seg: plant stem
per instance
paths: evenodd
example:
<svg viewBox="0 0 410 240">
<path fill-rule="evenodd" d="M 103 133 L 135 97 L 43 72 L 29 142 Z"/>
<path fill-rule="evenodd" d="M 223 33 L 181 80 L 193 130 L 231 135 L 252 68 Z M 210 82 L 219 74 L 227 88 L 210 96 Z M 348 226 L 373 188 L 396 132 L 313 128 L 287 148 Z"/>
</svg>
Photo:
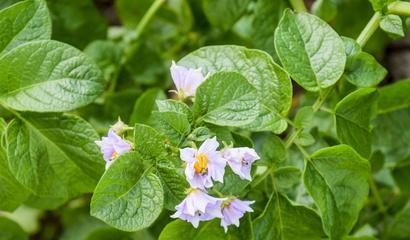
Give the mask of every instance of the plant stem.
<svg viewBox="0 0 410 240">
<path fill-rule="evenodd" d="M 388 5 L 388 13 L 394 14 L 402 16 L 410 16 L 410 2 L 396 1 L 398 2 L 394 2 Z"/>
<path fill-rule="evenodd" d="M 289 0 L 290 3 L 293 9 L 297 12 L 306 12 L 307 10 L 303 0 Z"/>
<path fill-rule="evenodd" d="M 253 181 L 252 180 L 251 187 L 252 188 L 256 187 L 259 183 L 260 183 L 268 176 L 272 173 L 273 168 L 271 167 L 267 169 Z"/>
<path fill-rule="evenodd" d="M 374 14 L 365 27 L 360 34 L 356 40 L 358 44 L 362 47 L 364 47 L 367 42 L 377 29 L 379 26 L 380 21 L 382 16 L 380 12 L 375 12 Z"/>
<path fill-rule="evenodd" d="M 368 180 L 370 188 L 372 193 L 374 197 L 379 210 L 379 211 L 383 213 L 385 219 L 387 219 L 387 212 L 378 190 L 376 185 L 374 181 L 372 175 Z"/>
<path fill-rule="evenodd" d="M 125 48 L 124 54 L 121 60 L 119 68 L 117 73 L 114 78 L 113 78 L 109 87 L 108 92 L 111 93 L 115 91 L 118 79 L 118 77 L 119 73 L 124 66 L 135 53 L 137 50 L 139 46 L 137 43 L 137 41 L 143 33 L 145 31 L 146 27 L 151 20 L 155 14 L 165 2 L 167 0 L 155 0 L 140 21 L 137 26 L 135 30 L 135 34 L 133 38 L 127 42 L 128 47 L 127 45 Z"/>
<path fill-rule="evenodd" d="M 150 7 L 138 24 L 135 30 L 136 36 L 136 38 L 139 38 L 140 36 L 144 31 L 147 25 L 155 14 L 159 9 L 165 2 L 165 0 L 155 0 L 155 1 Z"/>
<path fill-rule="evenodd" d="M 312 107 L 313 112 L 317 112 L 321 107 L 324 103 L 327 97 L 333 89 L 334 88 L 330 87 L 326 89 L 325 89 L 315 102 Z M 295 140 L 298 136 L 303 130 L 303 128 L 297 128 L 299 129 L 294 129 L 294 130 L 290 136 L 288 138 L 285 143 L 285 147 L 288 148 L 293 144 Z"/>
<path fill-rule="evenodd" d="M 299 144 L 295 143 L 295 144 L 300 151 L 302 153 L 305 158 L 306 159 L 310 159 L 310 154 Z"/>
</svg>

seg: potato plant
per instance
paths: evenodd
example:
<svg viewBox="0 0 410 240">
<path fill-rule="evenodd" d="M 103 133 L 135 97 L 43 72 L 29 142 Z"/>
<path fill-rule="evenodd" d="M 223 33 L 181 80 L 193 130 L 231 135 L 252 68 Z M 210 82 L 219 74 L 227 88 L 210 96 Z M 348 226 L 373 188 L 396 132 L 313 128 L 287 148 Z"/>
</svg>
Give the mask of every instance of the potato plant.
<svg viewBox="0 0 410 240">
<path fill-rule="evenodd" d="M 29 0 L 2 0 L 0 7 L 0 239 L 158 239 L 163 240 L 186 239 L 252 239 L 311 240 L 410 239 L 410 80 L 396 78 L 390 72 L 409 63 L 386 64 L 386 56 L 406 35 L 410 4 L 406 1 L 384 0 L 320 0 L 312 1 L 292 0 Z"/>
</svg>

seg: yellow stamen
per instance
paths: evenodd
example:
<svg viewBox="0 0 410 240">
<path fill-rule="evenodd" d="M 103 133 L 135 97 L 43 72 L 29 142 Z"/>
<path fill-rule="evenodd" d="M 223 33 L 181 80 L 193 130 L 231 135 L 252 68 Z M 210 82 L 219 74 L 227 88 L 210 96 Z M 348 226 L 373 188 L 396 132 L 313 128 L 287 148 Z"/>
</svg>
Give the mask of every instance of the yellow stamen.
<svg viewBox="0 0 410 240">
<path fill-rule="evenodd" d="M 111 159 L 117 158 L 119 155 L 117 151 L 114 151 L 111 157 Z"/>
<path fill-rule="evenodd" d="M 196 173 L 201 174 L 203 174 L 207 172 L 208 168 L 208 163 L 207 156 L 204 154 L 202 153 L 197 156 L 197 162 L 194 163 L 194 168 Z"/>
</svg>

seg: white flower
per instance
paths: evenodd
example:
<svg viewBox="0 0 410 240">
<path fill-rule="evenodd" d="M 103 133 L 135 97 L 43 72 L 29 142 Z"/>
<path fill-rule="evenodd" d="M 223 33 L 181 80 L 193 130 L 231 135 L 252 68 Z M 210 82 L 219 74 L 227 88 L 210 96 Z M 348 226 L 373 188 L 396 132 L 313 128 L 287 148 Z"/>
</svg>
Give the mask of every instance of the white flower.
<svg viewBox="0 0 410 240">
<path fill-rule="evenodd" d="M 176 87 L 178 96 L 182 99 L 185 98 L 190 97 L 195 95 L 196 90 L 198 87 L 205 79 L 201 72 L 201 69 L 193 69 L 182 67 L 184 66 L 179 66 L 173 61 L 170 69 L 171 73 L 172 79 Z"/>
<path fill-rule="evenodd" d="M 252 180 L 250 173 L 253 162 L 260 159 L 260 158 L 254 149 L 245 147 L 240 147 L 242 148 L 229 148 L 224 150 L 223 152 L 223 156 L 235 174 L 236 173 L 242 179 L 246 179 L 250 181 Z"/>
<path fill-rule="evenodd" d="M 198 226 L 200 221 L 205 221 L 210 220 L 214 218 L 222 218 L 221 207 L 221 203 L 226 199 L 220 199 L 210 196 L 205 192 L 199 189 L 191 188 L 187 196 L 180 204 L 176 206 L 176 210 L 175 214 L 171 215 L 172 218 L 179 218 L 186 221 L 190 222 L 196 229 Z"/>
</svg>

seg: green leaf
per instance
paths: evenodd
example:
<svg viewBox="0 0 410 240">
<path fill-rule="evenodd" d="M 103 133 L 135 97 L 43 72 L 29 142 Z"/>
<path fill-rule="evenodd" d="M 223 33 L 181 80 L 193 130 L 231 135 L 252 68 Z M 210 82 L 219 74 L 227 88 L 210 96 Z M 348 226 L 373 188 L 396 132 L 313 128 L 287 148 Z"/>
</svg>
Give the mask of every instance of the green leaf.
<svg viewBox="0 0 410 240">
<path fill-rule="evenodd" d="M 259 115 L 255 121 L 248 125 L 243 127 L 252 131 L 273 131 L 276 133 L 280 133 L 284 131 L 287 125 L 284 117 L 288 114 L 291 104 L 292 89 L 290 80 L 287 74 L 279 66 L 275 64 L 270 56 L 264 52 L 257 50 L 244 48 L 244 47 L 230 45 L 228 46 L 214 46 L 204 47 L 189 54 L 177 63 L 190 68 L 201 68 L 204 74 L 220 71 L 236 71 L 242 75 L 256 88 L 257 92 L 258 98 L 262 106 Z"/>
<path fill-rule="evenodd" d="M 395 163 L 409 156 L 410 156 L 410 108 L 405 108 L 391 112 L 387 112 L 379 115 L 377 117 L 373 122 L 374 127 L 373 130 L 373 136 L 372 140 L 373 146 L 373 151 L 381 151 L 385 155 L 386 163 L 390 164 Z"/>
<path fill-rule="evenodd" d="M 406 80 L 402 80 L 395 83 L 383 87 L 379 89 L 378 108 L 378 113 L 381 114 L 390 112 L 402 109 L 410 108 L 410 95 L 408 94 L 410 91 L 410 79 Z"/>
<path fill-rule="evenodd" d="M 51 36 L 51 21 L 45 0 L 28 0 L 26 1 L 20 2 L 10 7 L 0 11 L 0 27 L 1 31 L 0 36 L 0 53 L 4 53 L 22 44 L 36 40 L 48 40 Z"/>
<path fill-rule="evenodd" d="M 344 75 L 348 81 L 358 87 L 370 87 L 378 85 L 385 77 L 387 74 L 387 70 L 381 65 L 377 61 L 373 56 L 365 52 L 360 52 L 352 56 L 348 56 L 346 64 L 346 67 Z"/>
<path fill-rule="evenodd" d="M 166 225 L 166 226 L 161 233 L 158 240 L 172 240 L 179 239 L 202 240 L 210 240 L 208 239 L 217 240 L 222 240 L 226 239 L 223 228 L 219 225 L 220 220 L 214 220 L 201 223 L 198 229 L 195 229 L 192 224 L 181 220 L 175 220 Z"/>
<path fill-rule="evenodd" d="M 181 166 L 179 169 L 174 166 L 167 166 L 164 162 L 156 165 L 156 172 L 157 176 L 161 179 L 162 184 L 164 193 L 164 207 L 169 210 L 175 211 L 175 206 L 180 203 L 186 196 L 185 190 L 189 188 L 189 185 L 185 178 L 184 173 Z"/>
<path fill-rule="evenodd" d="M 210 123 L 222 126 L 241 126 L 253 122 L 258 115 L 260 110 L 260 106 L 257 97 L 256 89 L 240 74 L 233 72 L 219 72 L 213 74 L 203 83 L 197 88 L 193 110 L 195 118 Z"/>
<path fill-rule="evenodd" d="M 315 15 L 328 22 L 335 18 L 338 13 L 338 0 L 318 0 L 313 3 L 312 7 L 312 11 Z"/>
<path fill-rule="evenodd" d="M 313 154 L 306 164 L 304 175 L 304 182 L 307 189 L 320 211 L 323 222 L 323 226 L 326 233 L 331 239 L 340 239 L 348 234 L 356 222 L 358 215 L 366 200 L 368 195 L 368 185 L 367 181 L 370 171 L 370 167 L 368 161 L 359 156 L 353 149 L 346 145 L 338 145 L 319 150 Z"/>
<path fill-rule="evenodd" d="M 262 145 L 259 147 L 257 147 L 258 152 L 261 152 L 261 160 L 257 161 L 256 164 L 266 165 L 271 166 L 277 166 L 282 163 L 286 161 L 288 158 L 288 153 L 286 149 L 285 145 L 281 138 L 275 135 L 271 135 L 267 137 L 262 139 Z"/>
<path fill-rule="evenodd" d="M 274 56 L 274 59 L 276 62 L 277 58 L 274 46 L 274 30 L 277 26 L 280 20 L 285 9 L 289 7 L 289 2 L 286 0 L 258 0 L 255 6 L 253 19 L 252 26 L 252 34 L 251 38 L 256 48 L 266 51 L 270 54 Z"/>
<path fill-rule="evenodd" d="M 312 122 L 314 116 L 314 112 L 311 106 L 307 106 L 299 109 L 296 114 L 294 121 L 296 127 L 301 128 L 305 128 L 309 127 Z"/>
<path fill-rule="evenodd" d="M 356 54 L 360 53 L 362 51 L 361 46 L 355 41 L 357 40 L 347 37 L 342 37 L 343 42 L 345 47 L 345 52 L 348 58 L 355 55 Z"/>
<path fill-rule="evenodd" d="M 94 61 L 99 67 L 102 71 L 104 76 L 105 81 L 108 82 L 116 77 L 119 73 L 119 69 L 122 53 L 122 49 L 119 44 L 110 41 L 104 40 L 97 40 L 92 42 L 84 49 L 84 53 L 94 60 Z"/>
<path fill-rule="evenodd" d="M 213 136 L 210 130 L 206 127 L 199 127 L 195 129 L 194 129 L 188 137 L 191 140 L 200 142 L 205 141 L 205 140 L 213 137 Z"/>
<path fill-rule="evenodd" d="M 321 225 L 321 220 L 315 211 L 306 207 L 292 204 L 288 199 L 280 194 L 272 194 L 264 210 L 260 216 L 253 221 L 254 231 L 254 236 L 255 240 L 269 239 L 276 240 L 276 239 L 281 240 L 306 239 L 306 240 L 317 239 L 317 240 L 321 239 L 324 234 Z"/>
<path fill-rule="evenodd" d="M 284 191 L 293 187 L 300 183 L 301 179 L 301 171 L 299 168 L 291 166 L 287 166 L 285 167 L 281 167 L 275 170 L 273 173 L 275 188 L 279 191 Z"/>
<path fill-rule="evenodd" d="M 158 88 L 151 88 L 153 89 L 149 89 L 142 94 L 137 100 L 134 106 L 134 107 L 130 120 L 130 124 L 132 125 L 136 123 L 146 123 L 150 117 L 151 116 L 151 112 L 156 108 L 156 100 L 165 98 L 165 96 L 162 90 Z"/>
<path fill-rule="evenodd" d="M 3 146 L 3 141 L 5 134 L 7 124 L 2 117 L 0 120 L 0 199 L 3 199 L 0 202 L 0 211 L 13 211 L 28 197 L 29 193 L 15 178 L 10 171 L 8 163 L 8 158 L 6 149 Z"/>
<path fill-rule="evenodd" d="M 54 112 L 68 111 L 89 104 L 103 92 L 103 80 L 100 71 L 96 65 L 82 53 L 78 50 L 68 45 L 54 41 L 35 41 L 37 42 L 28 43 L 15 48 L 0 58 L 0 94 L 0 103 L 4 104 L 14 109 L 21 111 Z"/>
<path fill-rule="evenodd" d="M 214 188 L 220 192 L 228 196 L 237 195 L 243 191 L 250 183 L 248 180 L 243 180 L 229 168 L 227 167 L 225 170 L 224 179 L 223 183 L 218 182 L 214 182 Z"/>
<path fill-rule="evenodd" d="M 215 26 L 220 28 L 225 31 L 230 29 L 235 22 L 240 18 L 247 8 L 248 4 L 249 4 L 250 0 L 227 0 L 223 1 L 217 0 L 203 0 L 202 3 L 203 10 L 207 18 L 211 24 Z"/>
<path fill-rule="evenodd" d="M 364 88 L 355 91 L 344 98 L 337 104 L 335 112 L 337 134 L 340 141 L 350 145 L 364 157 L 369 157 L 371 150 L 371 143 L 370 120 L 376 103 L 377 93 L 376 89 L 370 88 Z"/>
<path fill-rule="evenodd" d="M 193 114 L 191 110 L 185 103 L 178 101 L 170 99 L 166 99 L 168 100 L 156 100 L 157 108 L 158 106 L 158 111 L 163 112 L 176 112 L 181 114 L 185 114 L 190 122 L 193 120 Z"/>
<path fill-rule="evenodd" d="M 7 154 L 5 150 L 0 145 L 0 200 L 1 198 L 0 205 L 0 210 L 5 211 L 13 211 L 28 197 L 29 193 L 15 178 L 11 172 L 8 165 Z"/>
<path fill-rule="evenodd" d="M 293 14 L 290 10 L 286 10 L 275 32 L 275 48 L 283 66 L 293 79 L 304 88 L 309 91 L 318 91 L 321 89 L 326 88 L 335 84 L 342 74 L 345 66 L 346 56 L 343 42 L 337 33 L 325 22 L 319 18 L 307 13 L 303 13 Z"/>
<path fill-rule="evenodd" d="M 380 28 L 384 31 L 391 37 L 394 39 L 397 38 L 403 37 L 405 36 L 403 23 L 401 17 L 397 15 L 389 14 L 388 15 L 382 16 L 380 23 Z"/>
<path fill-rule="evenodd" d="M 122 155 L 117 159 L 113 163 L 100 180 L 94 192 L 91 202 L 91 215 L 101 220 L 114 227 L 124 231 L 136 231 L 150 226 L 156 219 L 162 211 L 163 203 L 163 191 L 160 179 L 153 173 L 152 168 L 144 169 L 143 164 L 143 160 L 140 154 L 134 152 L 130 152 Z"/>
<path fill-rule="evenodd" d="M 28 234 L 24 232 L 24 230 L 15 222 L 5 217 L 1 216 L 0 217 L 0 239 L 5 240 L 27 240 L 28 238 Z"/>
<path fill-rule="evenodd" d="M 181 113 L 173 112 L 163 112 L 153 111 L 151 118 L 151 124 L 159 131 L 165 134 L 171 142 L 176 146 L 180 146 L 184 141 L 187 136 L 191 131 L 191 127 L 186 115 Z"/>
<path fill-rule="evenodd" d="M 159 133 L 153 128 L 149 126 L 141 124 L 136 124 L 134 128 L 134 149 L 138 152 L 143 156 L 145 160 L 150 160 L 154 161 L 158 158 L 163 157 L 161 156 L 167 155 L 167 150 L 165 146 L 167 140 L 163 135 Z"/>
<path fill-rule="evenodd" d="M 46 0 L 51 13 L 52 23 L 52 38 L 56 40 L 61 41 L 82 49 L 90 42 L 97 39 L 104 39 L 107 34 L 107 22 L 97 9 L 92 0 L 60 0 L 56 1 L 52 0 Z"/>
<path fill-rule="evenodd" d="M 297 137 L 295 140 L 296 143 L 301 145 L 302 146 L 309 146 L 315 143 L 315 139 L 310 132 L 306 131 L 302 131 Z"/>
<path fill-rule="evenodd" d="M 402 240 L 409 239 L 410 237 L 410 230 L 408 227 L 410 223 L 410 205 L 408 204 L 407 203 L 406 207 L 395 216 L 392 222 L 389 226 L 388 231 L 388 239 L 395 240 Z"/>
<path fill-rule="evenodd" d="M 400 161 L 399 160 L 394 168 L 393 167 L 392 174 L 395 181 L 395 182 L 400 189 L 402 193 L 403 193 L 410 196 L 410 187 L 408 183 L 409 183 L 410 179 L 410 154 L 409 157 Z"/>
<path fill-rule="evenodd" d="M 19 115 L 19 119 L 12 120 L 7 129 L 7 146 L 10 170 L 19 182 L 39 197 L 47 197 L 65 199 L 80 193 L 91 192 L 95 186 L 104 169 L 104 162 L 102 159 L 100 151 L 94 141 L 98 139 L 98 135 L 92 127 L 85 121 L 73 115 L 39 114 L 28 114 L 24 115 Z"/>
</svg>

